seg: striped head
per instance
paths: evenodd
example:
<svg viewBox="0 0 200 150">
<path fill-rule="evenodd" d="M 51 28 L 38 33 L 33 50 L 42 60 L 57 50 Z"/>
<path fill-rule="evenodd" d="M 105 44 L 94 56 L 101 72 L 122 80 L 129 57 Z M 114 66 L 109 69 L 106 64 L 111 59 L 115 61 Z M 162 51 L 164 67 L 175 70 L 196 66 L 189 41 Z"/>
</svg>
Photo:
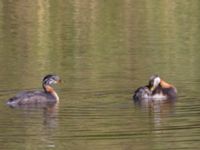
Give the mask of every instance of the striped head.
<svg viewBox="0 0 200 150">
<path fill-rule="evenodd" d="M 160 77 L 158 75 L 154 75 L 150 77 L 149 82 L 149 86 L 151 91 L 152 91 L 156 88 L 157 88 L 161 81 Z"/>
<path fill-rule="evenodd" d="M 54 75 L 48 74 L 50 75 L 46 75 L 43 79 L 42 81 L 43 85 L 50 85 L 60 83 L 61 81 L 60 77 L 56 75 Z"/>
</svg>

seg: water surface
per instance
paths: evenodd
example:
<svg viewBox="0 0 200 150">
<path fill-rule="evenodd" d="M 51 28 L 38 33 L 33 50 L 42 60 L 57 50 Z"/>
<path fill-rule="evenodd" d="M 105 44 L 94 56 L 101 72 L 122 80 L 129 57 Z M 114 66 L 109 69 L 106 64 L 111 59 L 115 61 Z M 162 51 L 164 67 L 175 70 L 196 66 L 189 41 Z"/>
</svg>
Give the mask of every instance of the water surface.
<svg viewBox="0 0 200 150">
<path fill-rule="evenodd" d="M 0 106 L 0 149 L 15 150 L 51 149 L 62 150 L 68 149 L 73 150 L 78 149 L 97 150 L 108 149 L 112 150 L 131 149 L 153 150 L 174 149 L 198 149 L 200 145 L 200 124 L 199 120 L 200 106 L 199 90 L 200 86 L 200 73 L 199 69 L 200 59 L 199 45 L 200 33 L 200 22 L 199 1 L 175 0 L 150 1 L 146 0 L 103 1 L 85 0 L 63 0 L 53 1 L 49 0 L 43 1 L 5 0 L 0 2 Z M 62 79 L 62 85 L 55 86 L 60 98 L 60 103 L 53 107 L 13 109 L 6 106 L 6 100 L 20 91 L 41 89 L 41 80 L 47 73 L 57 73 Z M 156 103 L 139 107 L 132 102 L 132 93 L 138 86 L 145 85 L 152 74 L 158 74 L 165 80 L 175 85 L 179 93 L 178 99 L 174 102 Z"/>
</svg>

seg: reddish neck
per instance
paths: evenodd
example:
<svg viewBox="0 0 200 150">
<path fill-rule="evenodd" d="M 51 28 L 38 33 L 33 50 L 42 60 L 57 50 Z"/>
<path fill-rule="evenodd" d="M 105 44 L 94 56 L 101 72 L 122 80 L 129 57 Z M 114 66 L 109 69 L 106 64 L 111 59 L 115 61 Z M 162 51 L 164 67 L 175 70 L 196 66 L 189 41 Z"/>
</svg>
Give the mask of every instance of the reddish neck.
<svg viewBox="0 0 200 150">
<path fill-rule="evenodd" d="M 50 93 L 51 93 L 55 92 L 53 88 L 51 86 L 47 85 L 43 85 L 43 87 L 45 91 L 45 92 Z"/>
<path fill-rule="evenodd" d="M 163 80 L 162 79 L 160 83 L 161 87 L 166 88 L 174 87 L 172 85 L 168 83 Z"/>
<path fill-rule="evenodd" d="M 57 94 L 53 88 L 49 85 L 43 85 L 43 87 L 45 91 L 45 92 L 49 93 L 55 97 L 58 102 L 59 98 Z"/>
</svg>

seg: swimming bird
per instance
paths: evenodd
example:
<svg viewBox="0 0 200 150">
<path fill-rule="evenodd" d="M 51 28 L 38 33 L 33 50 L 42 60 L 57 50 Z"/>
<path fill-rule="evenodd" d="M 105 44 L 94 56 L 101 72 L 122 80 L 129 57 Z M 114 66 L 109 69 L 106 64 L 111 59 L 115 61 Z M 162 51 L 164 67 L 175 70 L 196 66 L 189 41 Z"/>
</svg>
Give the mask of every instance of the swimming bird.
<svg viewBox="0 0 200 150">
<path fill-rule="evenodd" d="M 61 81 L 60 77 L 56 75 L 49 74 L 44 77 L 42 81 L 42 86 L 44 90 L 45 91 L 24 91 L 19 93 L 15 96 L 11 98 L 7 101 L 7 105 L 14 107 L 16 106 L 27 105 L 37 105 L 51 103 L 55 103 L 59 101 L 59 98 L 57 94 L 53 88 L 52 85 L 55 84 L 62 82 Z"/>
<path fill-rule="evenodd" d="M 155 100 L 160 100 L 175 99 L 177 95 L 177 91 L 175 87 L 172 85 L 163 80 L 157 75 L 152 75 L 149 80 L 149 84 L 145 86 L 138 88 L 134 93 L 133 98 L 135 101 L 139 101 L 144 99 Z"/>
</svg>

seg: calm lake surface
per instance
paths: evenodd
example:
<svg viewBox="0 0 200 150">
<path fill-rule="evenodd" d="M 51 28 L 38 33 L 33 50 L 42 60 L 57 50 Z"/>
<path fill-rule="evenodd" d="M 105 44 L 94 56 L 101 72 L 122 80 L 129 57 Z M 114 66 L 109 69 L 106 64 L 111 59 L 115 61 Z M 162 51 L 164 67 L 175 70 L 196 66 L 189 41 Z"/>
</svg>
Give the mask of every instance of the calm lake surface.
<svg viewBox="0 0 200 150">
<path fill-rule="evenodd" d="M 88 0 L 38 0 L 34 1 L 28 0 L 1 0 L 0 5 L 0 134 L 0 150 L 52 150 L 76 150 L 80 149 L 91 150 L 133 150 L 194 149 L 199 149 L 200 145 L 200 45 L 200 0 L 162 0 L 158 1 L 142 0 L 116 0 L 112 1 Z M 50 73 L 59 74 L 63 82 L 55 87 L 60 99 L 60 103 L 53 107 L 37 108 L 10 108 L 5 104 L 7 99 L 13 96 L 20 91 L 41 89 L 41 80 L 43 76 Z M 163 79 L 176 86 L 179 92 L 177 101 L 138 106 L 132 102 L 132 93 L 137 87 L 147 84 L 148 78 L 153 74 L 159 74 Z"/>
</svg>

